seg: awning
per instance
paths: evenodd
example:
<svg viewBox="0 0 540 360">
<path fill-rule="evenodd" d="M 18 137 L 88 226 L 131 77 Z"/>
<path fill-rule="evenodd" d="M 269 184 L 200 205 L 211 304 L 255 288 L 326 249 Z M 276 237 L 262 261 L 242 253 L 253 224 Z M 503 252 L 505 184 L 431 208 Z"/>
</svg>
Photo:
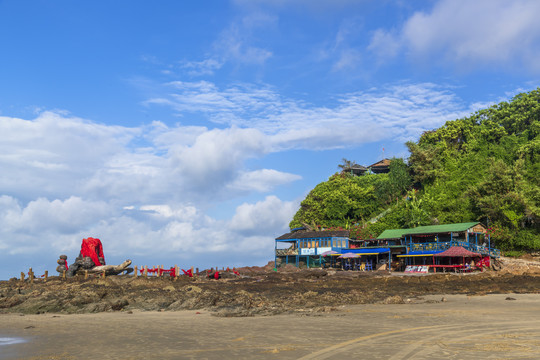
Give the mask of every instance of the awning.
<svg viewBox="0 0 540 360">
<path fill-rule="evenodd" d="M 453 246 L 448 249 L 436 255 L 436 256 L 445 257 L 480 257 L 482 256 L 478 253 L 472 252 L 460 246 Z"/>
<path fill-rule="evenodd" d="M 442 252 L 444 251 L 440 250 L 438 251 L 414 251 L 410 252 L 407 254 L 397 255 L 397 257 L 404 257 L 423 256 L 433 256 Z"/>
<path fill-rule="evenodd" d="M 354 253 L 360 255 L 377 255 L 390 252 L 390 248 L 364 248 L 362 249 L 343 249 L 342 252 L 347 252 Z"/>
</svg>

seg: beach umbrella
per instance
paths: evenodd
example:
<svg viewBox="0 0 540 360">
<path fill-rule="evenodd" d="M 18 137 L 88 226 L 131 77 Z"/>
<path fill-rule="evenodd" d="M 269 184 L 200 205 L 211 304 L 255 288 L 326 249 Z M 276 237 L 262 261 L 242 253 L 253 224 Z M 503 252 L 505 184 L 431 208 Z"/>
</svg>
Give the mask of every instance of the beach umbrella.
<svg viewBox="0 0 540 360">
<path fill-rule="evenodd" d="M 336 251 L 330 250 L 331 251 L 326 251 L 320 254 L 322 256 L 326 256 L 340 254 Z"/>
<path fill-rule="evenodd" d="M 359 255 L 354 253 L 349 252 L 344 254 L 343 254 L 337 258 L 355 258 L 359 257 Z"/>
</svg>

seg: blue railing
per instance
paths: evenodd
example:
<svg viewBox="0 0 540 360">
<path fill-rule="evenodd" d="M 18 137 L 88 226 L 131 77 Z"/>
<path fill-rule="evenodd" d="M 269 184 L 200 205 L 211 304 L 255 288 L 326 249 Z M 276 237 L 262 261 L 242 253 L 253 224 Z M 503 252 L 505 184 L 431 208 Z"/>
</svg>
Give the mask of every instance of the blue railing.
<svg viewBox="0 0 540 360">
<path fill-rule="evenodd" d="M 478 245 L 461 241 L 451 241 L 449 242 L 439 242 L 419 243 L 407 244 L 407 252 L 416 251 L 443 251 L 453 246 L 460 246 L 470 251 L 476 252 L 485 255 L 489 255 L 492 257 L 500 257 L 500 250 L 481 245 Z"/>
</svg>

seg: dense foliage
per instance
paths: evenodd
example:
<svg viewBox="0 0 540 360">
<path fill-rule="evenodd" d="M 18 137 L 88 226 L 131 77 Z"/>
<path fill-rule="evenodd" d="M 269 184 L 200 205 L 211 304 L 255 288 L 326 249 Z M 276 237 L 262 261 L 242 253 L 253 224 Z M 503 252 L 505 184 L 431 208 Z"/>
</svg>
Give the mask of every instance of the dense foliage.
<svg viewBox="0 0 540 360">
<path fill-rule="evenodd" d="M 383 212 L 394 203 L 398 202 L 410 186 L 412 182 L 407 165 L 400 159 L 392 159 L 390 166 L 390 172 L 386 174 L 369 174 L 361 176 L 354 176 L 346 172 L 338 173 L 330 177 L 328 181 L 318 184 L 301 203 L 301 207 L 294 217 L 290 224 L 291 229 L 305 224 L 328 228 L 333 227 L 350 227 L 356 225 L 365 224 L 372 218 Z"/>
<path fill-rule="evenodd" d="M 339 173 L 314 188 L 302 203 L 290 226 L 295 227 L 307 224 L 348 227 L 360 238 L 376 236 L 385 229 L 473 221 L 480 221 L 488 227 L 497 246 L 503 249 L 526 250 L 540 249 L 540 89 L 519 95 L 508 101 L 477 112 L 466 118 L 450 121 L 440 128 L 423 134 L 418 141 L 406 143 L 410 153 L 407 166 L 401 159 L 392 159 L 390 174 L 371 174 L 357 177 Z"/>
</svg>

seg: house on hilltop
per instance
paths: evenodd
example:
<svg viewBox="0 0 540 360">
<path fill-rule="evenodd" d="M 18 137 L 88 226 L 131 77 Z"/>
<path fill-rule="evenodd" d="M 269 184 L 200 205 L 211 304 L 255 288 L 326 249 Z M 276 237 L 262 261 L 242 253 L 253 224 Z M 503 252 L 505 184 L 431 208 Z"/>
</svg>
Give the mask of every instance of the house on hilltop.
<svg viewBox="0 0 540 360">
<path fill-rule="evenodd" d="M 386 158 L 382 160 L 371 165 L 367 167 L 372 172 L 376 174 L 383 173 L 388 173 L 390 170 L 390 164 L 391 160 Z"/>
<path fill-rule="evenodd" d="M 361 176 L 365 174 L 368 170 L 367 168 L 361 165 L 357 164 L 352 164 L 351 166 L 345 167 L 343 168 L 342 173 L 352 174 L 353 175 L 357 176 Z"/>
<path fill-rule="evenodd" d="M 345 164 L 338 167 L 342 168 L 341 174 L 351 174 L 355 176 L 361 176 L 370 173 L 378 174 L 383 173 L 388 173 L 390 170 L 390 164 L 391 160 L 386 158 L 366 167 L 355 163 L 355 162 L 344 160 Z"/>
</svg>

